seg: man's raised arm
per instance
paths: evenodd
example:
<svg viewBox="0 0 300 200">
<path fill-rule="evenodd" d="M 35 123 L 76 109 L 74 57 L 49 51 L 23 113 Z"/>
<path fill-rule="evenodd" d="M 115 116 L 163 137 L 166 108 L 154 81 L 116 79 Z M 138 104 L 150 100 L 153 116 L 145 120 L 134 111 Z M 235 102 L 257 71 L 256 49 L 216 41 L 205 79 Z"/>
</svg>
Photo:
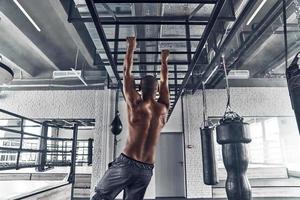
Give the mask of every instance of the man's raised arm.
<svg viewBox="0 0 300 200">
<path fill-rule="evenodd" d="M 167 64 L 169 56 L 169 50 L 162 50 L 161 55 L 161 66 L 160 81 L 159 92 L 160 98 L 159 96 L 158 102 L 163 104 L 166 105 L 167 108 L 169 108 L 170 101 L 169 99 L 169 95 L 168 78 L 168 66 Z"/>
<path fill-rule="evenodd" d="M 125 98 L 128 105 L 133 106 L 136 104 L 140 97 L 135 88 L 134 78 L 133 78 L 131 73 L 132 69 L 133 61 L 133 54 L 136 47 L 136 38 L 134 37 L 128 37 L 127 39 L 127 43 L 128 45 L 127 50 L 124 61 L 123 80 L 124 80 L 123 89 L 125 94 Z"/>
</svg>

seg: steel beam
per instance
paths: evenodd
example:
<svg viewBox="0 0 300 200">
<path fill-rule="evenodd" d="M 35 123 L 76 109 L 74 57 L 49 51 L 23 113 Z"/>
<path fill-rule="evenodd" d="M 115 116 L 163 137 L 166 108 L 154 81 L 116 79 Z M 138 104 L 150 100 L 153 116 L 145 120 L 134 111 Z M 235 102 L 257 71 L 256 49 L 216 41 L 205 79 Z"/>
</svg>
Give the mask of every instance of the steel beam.
<svg viewBox="0 0 300 200">
<path fill-rule="evenodd" d="M 120 87 L 122 91 L 123 85 L 117 72 L 117 65 L 115 64 L 113 56 L 112 56 L 110 48 L 108 43 L 106 37 L 105 33 L 98 15 L 96 7 L 93 0 L 85 0 L 88 8 L 92 17 L 93 21 L 99 37 L 102 43 L 102 45 L 104 49 L 109 62 L 109 63 L 110 64 L 105 66 L 108 73 L 114 84 L 116 81 L 118 85 L 118 87 Z M 101 3 L 106 3 L 104 2 L 103 2 Z M 113 79 L 116 78 L 116 80 Z"/>
<path fill-rule="evenodd" d="M 159 51 L 135 51 L 134 54 L 161 54 L 161 52 Z M 176 51 L 172 52 L 171 50 L 170 55 L 184 54 L 188 54 L 188 52 L 184 51 Z M 124 51 L 114 51 L 110 53 L 115 54 L 123 55 L 127 53 Z M 196 53 L 194 52 L 196 51 L 193 51 L 189 53 L 193 54 Z"/>
<path fill-rule="evenodd" d="M 42 126 L 41 136 L 40 141 L 39 150 L 42 151 L 38 153 L 38 157 L 37 161 L 39 166 L 35 169 L 40 172 L 45 170 L 45 168 L 47 160 L 47 146 L 48 128 L 47 123 L 44 122 Z M 24 149 L 23 150 L 24 152 Z"/>
<path fill-rule="evenodd" d="M 215 4 L 219 1 L 217 0 L 162 0 L 156 1 L 158 0 L 96 0 L 93 2 L 98 3 L 177 3 L 183 3 L 200 4 Z"/>
<path fill-rule="evenodd" d="M 160 73 L 160 71 L 158 70 L 152 70 L 138 71 L 134 71 L 136 70 L 130 72 L 134 74 L 135 73 Z M 184 74 L 188 71 L 187 70 L 174 70 L 176 69 L 168 71 L 169 73 Z M 124 72 L 119 70 L 118 73 L 122 73 Z M 177 69 L 177 67 L 175 68 Z"/>
<path fill-rule="evenodd" d="M 133 62 L 133 65 L 159 65 L 162 63 L 158 62 Z M 169 61 L 168 64 L 171 65 L 175 65 L 173 64 L 180 65 L 188 65 L 189 63 L 185 61 Z M 121 66 L 123 65 L 123 62 L 120 62 L 116 63 L 116 65 Z M 105 63 L 106 65 L 109 63 Z"/>
<path fill-rule="evenodd" d="M 176 104 L 180 97 L 183 91 L 186 87 L 188 82 L 190 79 L 191 75 L 195 69 L 196 68 L 196 64 L 199 62 L 200 56 L 203 51 L 205 44 L 206 43 L 213 28 L 214 27 L 218 17 L 226 0 L 218 0 L 212 11 L 211 18 L 207 26 L 206 26 L 202 36 L 203 39 L 200 41 L 196 49 L 196 52 L 193 57 L 192 62 L 189 67 L 188 72 L 187 72 L 179 90 L 178 94 L 176 96 L 174 104 L 171 108 L 168 116 L 168 120 L 172 113 Z"/>
<path fill-rule="evenodd" d="M 244 23 L 244 22 L 248 15 L 251 11 L 255 4 L 256 4 L 257 0 L 248 1 L 248 3 L 247 4 L 232 27 L 231 30 L 227 36 L 216 54 L 204 72 L 203 77 L 205 77 L 211 73 L 212 71 L 212 69 L 211 69 L 217 61 L 219 61 L 221 55 L 225 49 L 231 41 L 239 29 L 242 23 Z M 199 80 L 199 81 L 193 89 L 192 92 L 193 95 L 197 89 L 201 86 L 203 80 Z"/>
<path fill-rule="evenodd" d="M 183 77 L 178 77 L 176 78 L 168 78 L 168 80 L 177 80 L 175 79 L 179 80 L 183 80 L 185 78 Z M 141 77 L 134 77 L 135 80 L 140 80 L 143 78 Z M 120 79 L 123 80 L 123 77 Z M 159 78 L 156 79 L 159 80 Z"/>
<path fill-rule="evenodd" d="M 190 64 L 192 59 L 191 50 L 191 41 L 196 41 L 194 40 L 190 37 L 190 27 L 187 23 L 185 26 L 186 42 L 186 48 L 188 53 L 187 54 L 187 59 Z"/>
<path fill-rule="evenodd" d="M 23 134 L 24 130 L 24 120 L 22 117 L 21 120 L 20 124 L 21 130 L 19 130 L 23 133 L 21 133 L 21 137 L 17 139 L 20 139 L 20 144 L 19 149 L 17 154 L 17 158 L 16 169 L 19 169 L 20 168 L 19 163 L 20 165 L 20 158 L 23 146 L 24 132 Z M 37 137 L 36 139 L 38 139 Z"/>
<path fill-rule="evenodd" d="M 199 4 L 191 13 L 188 17 L 188 20 L 191 20 L 197 13 L 205 4 Z"/>
<path fill-rule="evenodd" d="M 125 17 L 118 17 L 116 21 L 113 17 L 102 17 L 98 19 L 101 21 L 102 25 L 117 25 L 115 24 L 124 25 L 141 25 L 145 24 L 150 25 L 167 25 L 165 24 L 172 25 L 185 25 L 187 19 L 189 25 L 200 25 L 204 26 L 207 25 L 210 18 L 209 17 L 199 16 L 187 16 L 189 17 L 183 16 L 129 16 Z M 72 22 L 93 22 L 92 18 L 88 16 L 86 18 L 81 12 L 81 17 L 70 17 L 69 21 Z M 229 21 L 234 21 L 234 17 L 219 17 L 218 20 Z"/>
<path fill-rule="evenodd" d="M 91 138 L 89 138 L 88 141 L 88 162 L 87 162 L 89 166 L 92 165 L 93 155 L 93 144 L 94 140 Z"/>
<path fill-rule="evenodd" d="M 185 41 L 191 42 L 189 41 L 200 41 L 203 39 L 201 38 L 137 38 L 136 41 L 147 41 L 145 42 L 150 41 L 148 42 L 153 41 L 173 41 L 175 42 L 182 41 L 186 42 Z M 121 42 L 126 42 L 126 39 L 125 38 L 117 39 L 119 38 L 115 38 L 113 39 L 111 38 L 106 40 L 109 42 L 114 42 L 116 41 Z"/>
<path fill-rule="evenodd" d="M 73 199 L 74 195 L 75 178 L 76 168 L 76 162 L 77 146 L 78 128 L 78 124 L 74 124 L 73 129 L 73 134 L 72 149 L 71 162 L 70 173 L 68 178 L 68 182 L 72 184 L 71 193 L 71 199 Z"/>
</svg>

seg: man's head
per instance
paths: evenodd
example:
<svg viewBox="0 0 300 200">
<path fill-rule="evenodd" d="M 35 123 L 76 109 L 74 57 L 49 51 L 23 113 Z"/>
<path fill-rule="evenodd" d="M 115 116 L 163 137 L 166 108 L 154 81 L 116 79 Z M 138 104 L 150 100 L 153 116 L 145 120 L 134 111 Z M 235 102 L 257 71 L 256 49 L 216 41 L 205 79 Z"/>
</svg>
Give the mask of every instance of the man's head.
<svg viewBox="0 0 300 200">
<path fill-rule="evenodd" d="M 153 97 L 155 96 L 157 91 L 158 91 L 158 82 L 155 77 L 150 75 L 147 75 L 141 79 L 141 85 L 140 83 L 142 94 L 145 97 Z"/>
</svg>

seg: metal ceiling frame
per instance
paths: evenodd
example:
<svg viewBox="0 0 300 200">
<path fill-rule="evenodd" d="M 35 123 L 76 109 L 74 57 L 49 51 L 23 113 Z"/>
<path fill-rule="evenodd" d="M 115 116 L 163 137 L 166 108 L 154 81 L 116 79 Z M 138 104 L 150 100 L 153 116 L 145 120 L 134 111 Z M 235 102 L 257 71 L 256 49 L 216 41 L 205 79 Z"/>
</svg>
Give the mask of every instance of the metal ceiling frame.
<svg viewBox="0 0 300 200">
<path fill-rule="evenodd" d="M 182 3 L 199 4 L 215 4 L 220 0 L 158 0 L 160 1 L 156 0 L 94 0 L 95 3 L 172 3 L 176 4 L 177 3 Z"/>
<path fill-rule="evenodd" d="M 174 66 L 174 69 L 169 70 L 169 74 L 174 75 L 168 80 L 174 80 L 174 84 L 169 84 L 171 103 L 168 118 L 168 120 L 174 109 L 176 104 L 183 92 L 189 84 L 188 83 L 196 68 L 198 67 L 204 51 L 204 47 L 207 42 L 211 32 L 215 26 L 217 21 L 231 21 L 235 20 L 235 17 L 221 17 L 220 14 L 222 9 L 226 2 L 226 0 L 160 0 L 159 2 L 151 0 L 85 0 L 86 3 L 90 12 L 91 17 L 73 18 L 69 16 L 69 22 L 93 22 L 95 26 L 108 60 L 102 60 L 107 68 L 113 73 L 109 73 L 110 78 L 117 78 L 117 86 L 108 79 L 108 88 L 122 88 L 122 79 L 120 75 L 124 71 L 118 70 L 117 66 L 123 65 L 122 60 L 118 59 L 118 55 L 125 54 L 125 51 L 118 51 L 119 42 L 126 42 L 126 38 L 119 38 L 119 32 L 122 25 L 167 25 L 185 25 L 185 38 L 172 37 L 164 38 L 137 38 L 137 41 L 165 41 L 186 42 L 187 51 L 170 52 L 171 54 L 180 55 L 187 55 L 187 61 L 168 61 L 169 66 Z M 98 3 L 169 3 L 178 4 L 187 3 L 200 4 L 187 16 L 142 16 L 118 17 L 114 12 L 108 11 L 113 17 L 100 17 L 95 5 Z M 215 4 L 209 17 L 199 17 L 194 15 L 206 4 Z M 190 26 L 195 25 L 205 26 L 203 33 L 200 38 L 191 37 L 190 32 Z M 107 38 L 104 31 L 103 25 L 115 25 L 115 33 L 114 38 Z M 160 62 L 148 62 L 134 61 L 133 65 L 160 65 Z M 153 70 L 141 70 L 132 71 L 133 74 L 148 73 L 159 73 L 160 71 L 155 69 Z M 144 50 L 134 52 L 139 55 L 148 54 L 154 54 L 159 55 L 160 51 L 154 51 L 148 52 Z M 191 41 L 195 41 L 199 42 L 195 51 L 191 50 Z M 187 70 L 183 70 L 178 67 L 181 65 L 188 66 Z M 114 43 L 113 48 L 110 48 L 109 44 Z M 134 78 L 137 80 L 140 78 Z"/>
<path fill-rule="evenodd" d="M 106 35 L 103 28 L 100 20 L 99 19 L 98 13 L 94 2 L 93 0 L 85 0 L 86 3 L 91 15 L 96 29 L 99 37 L 101 41 L 107 57 L 110 65 L 109 66 L 111 67 L 107 67 L 111 70 L 107 70 L 110 76 L 111 80 L 112 78 L 116 78 L 117 80 L 118 87 L 123 88 L 123 84 L 121 80 L 120 79 L 119 75 L 117 72 L 117 66 L 115 63 L 113 56 L 112 56 L 110 47 L 107 41 Z M 121 90 L 123 94 L 123 90 L 121 88 Z M 112 73 L 111 73 L 108 71 L 112 71 Z"/>
<path fill-rule="evenodd" d="M 183 25 L 187 24 L 196 25 L 203 25 L 203 26 L 207 25 L 209 20 L 210 20 L 210 17 L 193 16 L 196 14 L 194 12 L 193 15 L 187 16 L 189 17 L 183 16 L 137 16 L 117 17 L 117 22 L 114 17 L 101 17 L 101 21 L 103 25 L 114 25 L 118 24 L 125 25 L 148 24 L 165 25 L 163 24 L 172 25 Z M 90 17 L 70 17 L 69 20 L 71 22 L 93 22 L 93 19 Z M 222 20 L 227 21 L 234 20 L 234 18 L 232 17 L 218 17 L 218 20 Z"/>
<path fill-rule="evenodd" d="M 271 8 L 265 16 L 260 22 L 260 23 L 256 25 L 252 34 L 243 42 L 239 48 L 226 59 L 228 64 L 227 69 L 227 73 L 229 73 L 233 67 L 234 66 L 239 62 L 241 57 L 251 48 L 267 29 L 274 21 L 276 19 L 282 14 L 282 0 L 278 0 L 275 5 Z M 224 75 L 224 71 L 217 71 L 220 73 L 216 73 L 209 81 L 208 84 L 208 88 L 211 88 L 217 85 L 222 79 Z M 292 2 L 292 0 L 289 1 Z"/>
<path fill-rule="evenodd" d="M 204 74 L 202 76 L 201 80 L 198 81 L 192 91 L 192 94 L 194 94 L 198 88 L 202 85 L 203 81 L 206 82 L 209 77 L 210 72 L 211 73 L 213 65 L 220 59 L 221 55 L 227 46 L 235 35 L 238 30 L 248 15 L 251 10 L 254 6 L 256 4 L 257 0 L 250 0 L 252 1 L 248 1 L 248 2 L 243 10 L 232 27 L 230 32 L 228 34 L 221 46 L 219 47 L 218 51 L 208 66 L 203 70 Z M 207 71 L 210 70 L 209 72 Z"/>
<path fill-rule="evenodd" d="M 191 63 L 189 64 L 188 69 L 188 70 L 183 81 L 182 82 L 178 92 L 177 93 L 174 102 L 171 107 L 169 111 L 168 119 L 169 119 L 180 97 L 189 81 L 191 76 L 194 71 L 199 60 L 204 49 L 204 47 L 207 41 L 214 26 L 226 0 L 218 0 L 216 4 L 213 9 L 210 19 L 207 26 L 206 26 L 204 31 L 202 35 L 202 39 L 199 43 L 197 47 Z"/>
</svg>

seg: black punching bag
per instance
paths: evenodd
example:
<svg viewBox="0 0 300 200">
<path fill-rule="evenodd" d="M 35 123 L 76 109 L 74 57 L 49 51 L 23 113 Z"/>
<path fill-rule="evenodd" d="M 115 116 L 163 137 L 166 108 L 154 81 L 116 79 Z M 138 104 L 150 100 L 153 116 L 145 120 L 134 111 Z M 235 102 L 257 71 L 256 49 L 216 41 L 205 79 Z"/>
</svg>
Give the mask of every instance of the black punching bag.
<svg viewBox="0 0 300 200">
<path fill-rule="evenodd" d="M 203 89 L 202 88 L 203 95 L 202 93 L 203 99 L 203 124 L 201 128 L 200 127 L 201 139 L 202 154 L 203 170 L 203 180 L 206 185 L 216 185 L 218 182 L 217 170 L 215 152 L 214 131 L 214 127 L 212 123 L 211 123 L 208 118 L 207 107 L 206 95 L 205 84 L 204 82 L 202 83 Z"/>
<path fill-rule="evenodd" d="M 251 200 L 252 198 L 251 186 L 246 175 L 247 170 L 249 161 L 247 149 L 247 143 L 251 143 L 251 140 L 248 129 L 248 124 L 243 122 L 243 118 L 239 117 L 236 113 L 231 112 L 226 115 L 220 120 L 220 124 L 216 127 L 217 133 L 217 142 L 222 145 L 222 152 L 224 165 L 226 169 L 227 173 L 227 177 L 225 186 L 228 200 Z"/>
<path fill-rule="evenodd" d="M 286 69 L 286 77 L 287 79 L 289 92 L 291 100 L 292 107 L 295 113 L 295 115 L 297 122 L 298 128 L 300 134 L 300 71 L 298 63 L 300 51 L 295 57 L 293 61 L 290 66 Z"/>
<path fill-rule="evenodd" d="M 203 168 L 203 179 L 205 184 L 208 185 L 216 185 L 218 182 L 217 169 L 216 165 L 215 150 L 214 134 L 213 127 L 211 126 L 205 126 L 200 129 L 201 133 L 202 154 Z"/>
<path fill-rule="evenodd" d="M 110 126 L 111 130 L 111 132 L 115 135 L 119 135 L 121 133 L 122 129 L 122 123 L 119 116 L 120 116 L 119 112 L 117 112 L 114 119 L 113 120 Z"/>
</svg>

